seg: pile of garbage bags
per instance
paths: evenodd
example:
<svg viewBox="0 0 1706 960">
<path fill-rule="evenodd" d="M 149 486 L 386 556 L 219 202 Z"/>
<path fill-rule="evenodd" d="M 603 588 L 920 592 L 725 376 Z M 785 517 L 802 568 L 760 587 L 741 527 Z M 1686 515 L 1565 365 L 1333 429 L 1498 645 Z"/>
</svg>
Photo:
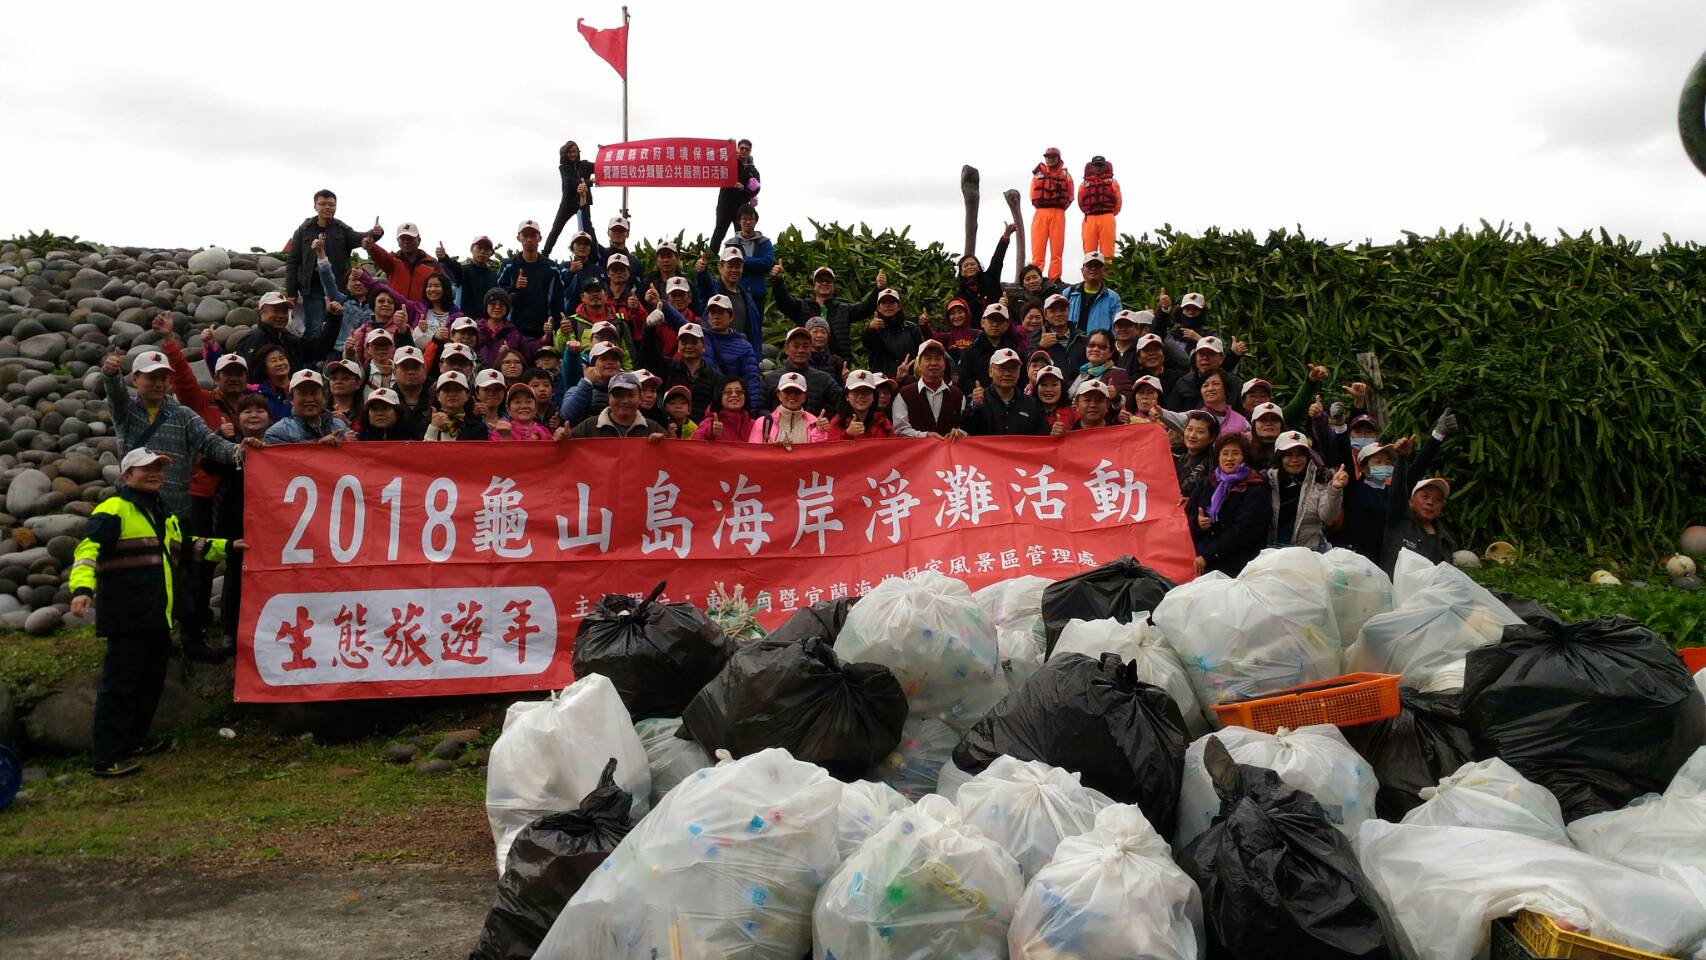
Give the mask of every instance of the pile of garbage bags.
<svg viewBox="0 0 1706 960">
<path fill-rule="evenodd" d="M 658 602 L 666 584 L 659 582 L 648 597 L 638 602 L 620 593 L 603 596 L 581 623 L 573 645 L 572 662 L 576 677 L 600 673 L 612 681 L 634 720 L 656 717 L 678 717 L 695 694 L 719 672 L 735 648 L 719 626 L 692 604 Z"/>
</svg>

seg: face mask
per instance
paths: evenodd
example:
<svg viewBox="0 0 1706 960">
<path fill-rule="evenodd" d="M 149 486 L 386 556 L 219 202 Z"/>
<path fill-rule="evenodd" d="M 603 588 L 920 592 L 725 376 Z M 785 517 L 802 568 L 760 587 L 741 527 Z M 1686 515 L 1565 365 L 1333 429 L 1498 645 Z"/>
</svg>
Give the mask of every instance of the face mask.
<svg viewBox="0 0 1706 960">
<path fill-rule="evenodd" d="M 1386 483 L 1392 476 L 1395 469 L 1393 465 L 1374 465 L 1369 468 L 1369 474 L 1371 479 L 1382 484 Z"/>
<path fill-rule="evenodd" d="M 1367 437 L 1354 437 L 1350 439 L 1350 444 L 1354 450 L 1359 451 L 1371 444 L 1375 438 Z"/>
</svg>

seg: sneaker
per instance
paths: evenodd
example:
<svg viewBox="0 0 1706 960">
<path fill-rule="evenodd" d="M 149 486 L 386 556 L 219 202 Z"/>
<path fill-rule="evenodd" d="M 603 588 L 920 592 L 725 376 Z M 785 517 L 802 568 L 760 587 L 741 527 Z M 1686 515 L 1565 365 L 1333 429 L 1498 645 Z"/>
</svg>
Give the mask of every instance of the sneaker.
<svg viewBox="0 0 1706 960">
<path fill-rule="evenodd" d="M 113 778 L 128 776 L 138 773 L 142 768 L 141 764 L 133 759 L 122 759 L 108 764 L 95 766 L 92 771 L 96 777 Z"/>
<path fill-rule="evenodd" d="M 168 739 L 154 739 L 139 746 L 128 755 L 133 758 L 157 754 L 167 749 L 172 745 L 172 741 Z"/>
</svg>

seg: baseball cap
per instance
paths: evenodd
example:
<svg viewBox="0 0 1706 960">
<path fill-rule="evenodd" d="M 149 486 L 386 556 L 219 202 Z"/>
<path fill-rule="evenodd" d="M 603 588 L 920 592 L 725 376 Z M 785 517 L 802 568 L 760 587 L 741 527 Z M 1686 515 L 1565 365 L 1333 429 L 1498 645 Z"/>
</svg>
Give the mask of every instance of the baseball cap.
<svg viewBox="0 0 1706 960">
<path fill-rule="evenodd" d="M 727 311 L 732 311 L 732 304 L 728 296 L 723 294 L 716 294 L 709 298 L 707 302 L 707 312 L 711 309 L 721 309 Z"/>
<path fill-rule="evenodd" d="M 517 231 L 518 236 L 530 228 L 536 232 L 542 232 L 538 222 L 528 219 L 521 222 Z"/>
<path fill-rule="evenodd" d="M 614 323 L 610 321 L 598 321 L 593 324 L 589 331 L 590 336 L 595 337 L 606 335 L 615 336 L 619 335 L 618 329 Z"/>
<path fill-rule="evenodd" d="M 127 452 L 121 462 L 121 475 L 132 469 L 163 461 L 167 463 L 172 462 L 172 458 L 168 455 L 151 450 L 144 447 L 138 447 Z"/>
<path fill-rule="evenodd" d="M 663 395 L 663 400 L 666 402 L 677 396 L 683 397 L 691 402 L 692 398 L 691 390 L 685 385 L 678 384 L 669 388 Z"/>
<path fill-rule="evenodd" d="M 1083 265 L 1098 264 L 1105 264 L 1106 261 L 1103 255 L 1098 251 L 1093 250 L 1085 254 L 1082 262 Z"/>
<path fill-rule="evenodd" d="M 1224 350 L 1220 339 L 1213 336 L 1204 337 L 1197 342 L 1192 354 L 1206 350 L 1219 354 L 1224 354 Z"/>
<path fill-rule="evenodd" d="M 946 357 L 946 348 L 940 341 L 932 339 L 924 339 L 917 350 L 916 356 L 921 357 L 928 350 L 934 350 L 943 353 Z"/>
<path fill-rule="evenodd" d="M 386 388 L 379 388 L 370 392 L 364 400 L 363 404 L 364 408 L 376 402 L 381 402 L 394 407 L 402 407 L 398 396 L 393 390 Z"/>
<path fill-rule="evenodd" d="M 626 268 L 630 268 L 630 261 L 623 253 L 613 253 L 607 258 L 606 269 L 616 265 L 620 265 Z"/>
<path fill-rule="evenodd" d="M 1450 493 L 1450 485 L 1446 480 L 1440 477 L 1430 477 L 1422 480 L 1416 483 L 1412 490 L 1412 497 L 1423 488 L 1431 486 L 1438 487 L 1441 491 L 1443 495 L 1449 497 Z"/>
<path fill-rule="evenodd" d="M 796 336 L 809 337 L 809 332 L 806 327 L 796 326 L 788 331 L 784 339 L 784 343 L 795 338 Z"/>
<path fill-rule="evenodd" d="M 132 365 L 132 373 L 149 373 L 164 370 L 170 370 L 170 364 L 163 353 L 158 351 L 146 351 L 137 355 Z"/>
<path fill-rule="evenodd" d="M 1378 431 L 1378 424 L 1373 416 L 1366 414 L 1362 414 L 1353 418 L 1348 425 L 1348 429 L 1354 429 L 1360 426 L 1365 426 L 1372 430 Z"/>
<path fill-rule="evenodd" d="M 215 372 L 221 372 L 231 366 L 236 366 L 241 367 L 246 370 L 249 367 L 247 362 L 239 353 L 228 353 L 221 357 L 217 362 L 215 366 Z"/>
<path fill-rule="evenodd" d="M 1052 354 L 1046 349 L 1039 348 L 1032 351 L 1028 359 L 1033 362 L 1038 359 L 1042 359 L 1047 363 L 1052 363 Z"/>
<path fill-rule="evenodd" d="M 665 239 L 658 242 L 653 250 L 657 253 L 667 251 L 673 253 L 677 252 L 676 248 L 671 240 Z"/>
<path fill-rule="evenodd" d="M 607 392 L 613 392 L 620 390 L 638 391 L 640 383 L 637 377 L 631 373 L 624 372 L 613 376 L 607 385 Z"/>
<path fill-rule="evenodd" d="M 994 352 L 989 361 L 989 367 L 992 368 L 1011 363 L 1020 363 L 1020 358 L 1014 350 L 1007 348 L 1003 348 Z"/>
<path fill-rule="evenodd" d="M 998 302 L 992 303 L 985 307 L 982 316 L 986 318 L 993 316 L 997 316 L 1004 320 L 1011 319 L 1006 307 Z"/>
<path fill-rule="evenodd" d="M 1154 311 L 1146 309 L 1135 311 L 1132 315 L 1134 322 L 1140 326 L 1153 326 L 1154 320 Z"/>
<path fill-rule="evenodd" d="M 374 328 L 367 333 L 364 341 L 368 344 L 372 344 L 382 340 L 389 342 L 394 342 L 394 338 L 389 331 L 383 328 Z"/>
<path fill-rule="evenodd" d="M 570 244 L 583 240 L 591 244 L 595 243 L 594 239 L 591 234 L 585 231 L 577 231 L 571 239 Z M 526 224 L 532 224 L 537 230 L 537 224 L 527 220 Z"/>
<path fill-rule="evenodd" d="M 621 216 L 617 216 L 612 218 L 607 225 L 607 230 L 619 227 L 626 231 L 630 228 L 629 222 Z"/>
<path fill-rule="evenodd" d="M 506 384 L 502 373 L 494 369 L 486 369 L 478 372 L 474 382 L 476 389 L 481 389 L 494 385 L 502 387 Z"/>
<path fill-rule="evenodd" d="M 346 359 L 338 359 L 326 365 L 326 373 L 328 377 L 335 371 L 340 371 L 359 380 L 363 375 L 360 366 L 353 361 Z"/>
<path fill-rule="evenodd" d="M 632 371 L 641 386 L 651 383 L 661 385 L 663 381 L 661 377 L 645 368 L 640 368 Z"/>
<path fill-rule="evenodd" d="M 1256 406 L 1252 412 L 1250 419 L 1252 423 L 1264 417 L 1272 416 L 1283 419 L 1283 412 L 1278 405 L 1270 402 L 1266 402 Z"/>
<path fill-rule="evenodd" d="M 262 295 L 257 304 L 257 310 L 276 304 L 283 304 L 289 307 L 289 300 L 284 294 L 277 291 L 269 291 Z"/>
<path fill-rule="evenodd" d="M 454 357 L 459 357 L 474 363 L 477 359 L 473 350 L 468 345 L 459 343 L 452 343 L 445 346 L 440 356 L 441 361 Z"/>
<path fill-rule="evenodd" d="M 1044 307 L 1045 311 L 1052 308 L 1057 305 L 1069 306 L 1070 301 L 1063 295 L 1057 293 L 1049 296 L 1044 302 Z"/>
<path fill-rule="evenodd" d="M 1038 370 L 1034 377 L 1034 381 L 1039 381 L 1046 376 L 1052 376 L 1064 382 L 1064 376 L 1060 368 L 1051 364 Z"/>
<path fill-rule="evenodd" d="M 398 226 L 397 232 L 398 236 L 411 236 L 418 240 L 422 237 L 417 225 L 411 222 L 406 222 Z"/>
<path fill-rule="evenodd" d="M 1298 431 L 1287 431 L 1279 436 L 1275 442 L 1275 453 L 1282 453 L 1289 450 L 1301 447 L 1305 450 L 1312 450 L 1310 442 L 1304 434 Z"/>
<path fill-rule="evenodd" d="M 795 372 L 787 372 L 782 375 L 778 382 L 778 391 L 789 390 L 798 390 L 804 393 L 807 389 L 806 379 L 802 374 Z"/>
<path fill-rule="evenodd" d="M 1081 396 L 1087 392 L 1094 391 L 1101 393 L 1110 399 L 1115 396 L 1115 389 L 1109 384 L 1105 383 L 1099 379 L 1093 378 L 1079 383 L 1073 393 L 1074 397 Z"/>
<path fill-rule="evenodd" d="M 665 285 L 665 290 L 666 294 L 678 291 L 687 292 L 691 292 L 691 287 L 685 277 L 677 276 L 669 278 Z"/>
<path fill-rule="evenodd" d="M 1181 299 L 1181 307 L 1186 306 L 1192 306 L 1202 309 L 1206 309 L 1206 301 L 1203 295 L 1197 292 L 1189 292 Z"/>
<path fill-rule="evenodd" d="M 293 392 L 298 386 L 311 385 L 324 389 L 326 385 L 322 376 L 314 370 L 299 370 L 290 377 L 288 387 Z"/>
<path fill-rule="evenodd" d="M 878 293 L 878 300 L 891 299 L 898 302 L 900 299 L 899 294 L 892 288 L 886 288 Z"/>
<path fill-rule="evenodd" d="M 1050 156 L 1060 157 L 1060 150 L 1056 147 L 1051 146 L 1046 148 L 1043 154 L 1045 157 Z"/>
<path fill-rule="evenodd" d="M 599 341 L 592 346 L 588 353 L 589 359 L 596 360 L 604 354 L 613 352 L 620 353 L 622 348 L 616 344 L 609 341 Z"/>
<path fill-rule="evenodd" d="M 725 262 L 740 261 L 744 261 L 744 256 L 738 246 L 725 246 L 722 250 L 719 256 L 719 260 Z"/>
<path fill-rule="evenodd" d="M 686 337 L 691 337 L 702 340 L 704 339 L 704 332 L 702 327 L 696 323 L 686 323 L 679 328 L 677 332 L 678 339 Z"/>
<path fill-rule="evenodd" d="M 1160 380 L 1152 375 L 1146 375 L 1136 378 L 1133 385 L 1134 392 L 1137 388 L 1146 387 L 1151 389 L 1158 393 L 1162 392 L 1162 384 Z"/>
<path fill-rule="evenodd" d="M 481 245 L 482 243 L 489 247 L 494 245 L 492 241 L 488 235 L 480 234 L 475 237 L 471 242 L 470 247 Z"/>
<path fill-rule="evenodd" d="M 1240 392 L 1240 399 L 1247 395 L 1251 389 L 1258 386 L 1267 388 L 1271 391 L 1271 384 L 1263 378 L 1253 378 L 1242 385 Z"/>
<path fill-rule="evenodd" d="M 1393 447 L 1377 442 L 1369 444 L 1360 451 L 1357 455 L 1358 462 L 1361 463 L 1367 460 L 1376 453 L 1390 451 Z"/>
<path fill-rule="evenodd" d="M 831 330 L 828 321 L 822 317 L 813 317 L 806 322 L 805 327 L 808 332 L 812 330 L 821 329 L 826 331 Z"/>
<path fill-rule="evenodd" d="M 1162 339 L 1157 335 L 1150 333 L 1146 333 L 1138 338 L 1136 342 L 1135 348 L 1140 351 L 1151 346 L 1164 346 Z"/>
<path fill-rule="evenodd" d="M 1132 311 L 1123 309 L 1112 318 L 1112 324 L 1116 325 L 1123 324 L 1137 325 L 1137 321 Z"/>
<path fill-rule="evenodd" d="M 451 323 L 450 329 L 453 333 L 462 330 L 473 330 L 477 332 L 478 328 L 478 323 L 470 317 L 464 316 L 458 318 Z"/>
<path fill-rule="evenodd" d="M 850 391 L 857 389 L 875 389 L 877 385 L 876 377 L 869 370 L 859 369 L 850 372 L 845 382 L 845 390 Z"/>
<path fill-rule="evenodd" d="M 399 365 L 408 362 L 418 363 L 424 365 L 425 361 L 422 353 L 417 347 L 406 345 L 397 349 L 394 356 L 394 363 Z"/>
<path fill-rule="evenodd" d="M 821 276 L 826 275 L 831 279 L 835 279 L 836 275 L 834 270 L 830 267 L 825 265 L 819 267 L 813 272 L 812 277 L 814 281 Z"/>
<path fill-rule="evenodd" d="M 514 397 L 518 392 L 533 395 L 532 388 L 525 382 L 518 381 L 507 388 L 506 393 L 506 404 L 508 399 Z"/>
<path fill-rule="evenodd" d="M 437 389 L 441 389 L 448 385 L 455 385 L 467 390 L 469 386 L 467 377 L 460 371 L 452 370 L 440 374 L 435 385 Z"/>
<path fill-rule="evenodd" d="M 606 286 L 602 280 L 597 276 L 593 276 L 584 281 L 581 285 L 580 290 L 583 294 L 587 292 L 596 291 L 602 292 L 606 290 Z"/>
</svg>

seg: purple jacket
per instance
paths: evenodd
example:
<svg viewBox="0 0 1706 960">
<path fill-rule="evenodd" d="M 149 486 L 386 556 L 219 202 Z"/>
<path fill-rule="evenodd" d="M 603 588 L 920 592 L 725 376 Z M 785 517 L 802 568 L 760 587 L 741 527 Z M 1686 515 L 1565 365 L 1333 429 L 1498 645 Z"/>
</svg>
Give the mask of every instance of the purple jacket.
<svg viewBox="0 0 1706 960">
<path fill-rule="evenodd" d="M 539 341 L 524 337 L 514 325 L 506 319 L 496 331 L 491 330 L 489 322 L 483 321 L 479 322 L 475 351 L 484 367 L 496 367 L 499 356 L 507 349 L 516 349 L 527 355 L 537 348 Z"/>
</svg>

